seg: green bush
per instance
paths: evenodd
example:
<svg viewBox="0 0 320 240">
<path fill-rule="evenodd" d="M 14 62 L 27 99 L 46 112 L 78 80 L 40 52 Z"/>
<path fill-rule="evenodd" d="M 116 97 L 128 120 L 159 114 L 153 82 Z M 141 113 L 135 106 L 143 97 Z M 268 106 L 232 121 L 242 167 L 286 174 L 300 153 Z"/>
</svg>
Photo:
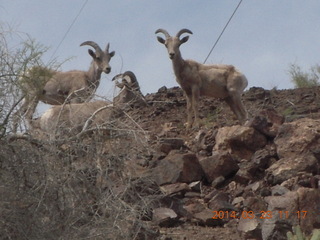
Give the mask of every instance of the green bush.
<svg viewBox="0 0 320 240">
<path fill-rule="evenodd" d="M 310 68 L 309 72 L 306 72 L 301 69 L 301 67 L 295 64 L 291 64 L 290 66 L 289 73 L 291 77 L 291 80 L 294 84 L 296 89 L 297 88 L 310 87 L 319 86 L 320 84 L 319 80 L 320 74 L 320 65 L 315 65 Z"/>
</svg>

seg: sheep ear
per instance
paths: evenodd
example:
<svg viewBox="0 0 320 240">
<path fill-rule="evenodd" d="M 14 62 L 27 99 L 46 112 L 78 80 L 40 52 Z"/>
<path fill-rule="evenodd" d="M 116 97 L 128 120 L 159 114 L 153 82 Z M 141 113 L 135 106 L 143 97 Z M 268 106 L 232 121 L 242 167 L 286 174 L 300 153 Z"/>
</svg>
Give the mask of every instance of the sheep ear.
<svg viewBox="0 0 320 240">
<path fill-rule="evenodd" d="M 115 55 L 115 51 L 113 51 L 109 53 L 111 58 L 112 57 Z"/>
<path fill-rule="evenodd" d="M 190 36 L 186 36 L 184 37 L 180 40 L 181 44 L 182 44 L 188 41 L 189 37 Z"/>
<path fill-rule="evenodd" d="M 162 38 L 158 36 L 157 39 L 160 43 L 165 44 L 165 40 Z"/>
<path fill-rule="evenodd" d="M 96 55 L 94 51 L 90 49 L 88 51 L 89 55 L 93 58 L 96 58 Z"/>
</svg>

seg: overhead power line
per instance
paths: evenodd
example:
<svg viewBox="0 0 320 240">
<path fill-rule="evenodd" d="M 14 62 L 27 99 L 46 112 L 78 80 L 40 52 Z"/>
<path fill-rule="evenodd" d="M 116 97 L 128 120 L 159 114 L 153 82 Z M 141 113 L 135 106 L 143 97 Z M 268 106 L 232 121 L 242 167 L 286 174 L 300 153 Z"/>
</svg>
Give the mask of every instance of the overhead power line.
<svg viewBox="0 0 320 240">
<path fill-rule="evenodd" d="M 205 64 L 207 60 L 211 54 L 213 50 L 216 46 L 224 32 L 228 26 L 233 17 L 237 11 L 242 2 L 242 0 L 240 0 L 240 1 L 235 9 L 232 14 L 228 21 L 224 27 L 222 31 L 214 44 L 209 53 L 204 61 Z"/>
<path fill-rule="evenodd" d="M 65 39 L 75 23 L 78 18 L 85 7 L 89 0 L 85 0 L 85 1 L 82 6 L 78 13 L 73 20 L 66 32 L 57 46 L 52 55 L 50 59 L 51 62 L 52 59 L 55 55 Z"/>
</svg>

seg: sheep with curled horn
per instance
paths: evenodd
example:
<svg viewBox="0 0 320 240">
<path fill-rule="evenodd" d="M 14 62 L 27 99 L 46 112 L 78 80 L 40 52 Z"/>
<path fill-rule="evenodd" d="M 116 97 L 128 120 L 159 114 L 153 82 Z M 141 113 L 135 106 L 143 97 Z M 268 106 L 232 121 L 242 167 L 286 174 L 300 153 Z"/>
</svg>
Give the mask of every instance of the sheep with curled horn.
<svg viewBox="0 0 320 240">
<path fill-rule="evenodd" d="M 192 60 L 184 60 L 179 49 L 180 45 L 188 41 L 189 36 L 187 36 L 180 38 L 182 34 L 193 34 L 189 29 L 181 29 L 175 36 L 171 36 L 165 29 L 158 29 L 155 33 L 164 33 L 165 39 L 159 36 L 157 37 L 158 41 L 166 46 L 170 59 L 172 60 L 173 68 L 177 81 L 185 93 L 187 100 L 187 128 L 199 126 L 199 122 L 198 105 L 200 96 L 205 96 L 224 99 L 231 109 L 237 117 L 242 125 L 247 119 L 247 112 L 241 100 L 241 96 L 248 83 L 247 78 L 232 65 L 215 64 L 209 65 L 202 64 Z"/>
<path fill-rule="evenodd" d="M 31 123 L 32 117 L 39 101 L 53 105 L 60 105 L 66 102 L 75 103 L 81 103 L 90 100 L 100 83 L 101 75 L 103 72 L 107 74 L 111 72 L 110 60 L 115 55 L 115 51 L 109 52 L 109 42 L 103 51 L 98 44 L 92 41 L 85 41 L 79 46 L 84 46 L 86 45 L 92 47 L 95 51 L 89 49 L 88 52 L 92 59 L 90 66 L 88 71 L 75 70 L 64 72 L 56 71 L 39 66 L 34 67 L 26 71 L 21 80 L 22 89 L 24 94 L 24 101 L 22 105 L 14 115 L 13 124 L 13 132 L 17 131 L 18 122 L 20 118 L 25 117 L 30 128 L 32 127 Z M 35 87 L 35 82 L 39 82 L 38 86 Z"/>
<path fill-rule="evenodd" d="M 123 107 L 132 105 L 135 106 L 146 106 L 147 104 L 146 100 L 141 92 L 139 84 L 136 77 L 134 73 L 130 71 L 125 72 L 117 75 L 111 80 L 116 82 L 115 83 L 115 84 L 120 90 L 119 94 L 113 98 L 113 104 L 120 107 L 121 106 Z M 118 79 L 122 80 L 119 83 Z"/>
<path fill-rule="evenodd" d="M 45 112 L 42 116 L 32 122 L 34 132 L 40 132 L 45 133 L 54 138 L 61 136 L 78 134 L 84 132 L 88 129 L 108 128 L 116 119 L 122 116 L 125 109 L 132 106 L 144 106 L 147 104 L 145 99 L 140 90 L 139 84 L 134 73 L 130 71 L 126 71 L 125 73 L 119 74 L 114 77 L 112 81 L 116 81 L 116 86 L 121 89 L 118 95 L 114 97 L 113 102 L 102 101 L 98 101 L 82 103 L 72 103 L 53 107 Z M 117 81 L 121 78 L 121 82 Z"/>
</svg>

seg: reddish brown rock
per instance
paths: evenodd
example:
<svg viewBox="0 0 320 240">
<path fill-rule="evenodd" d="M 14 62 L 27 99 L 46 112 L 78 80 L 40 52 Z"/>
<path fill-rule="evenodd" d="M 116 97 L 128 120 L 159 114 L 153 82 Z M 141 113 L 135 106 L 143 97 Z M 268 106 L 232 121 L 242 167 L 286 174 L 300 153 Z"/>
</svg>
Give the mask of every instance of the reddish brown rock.
<svg viewBox="0 0 320 240">
<path fill-rule="evenodd" d="M 267 141 L 266 137 L 254 129 L 255 128 L 250 127 L 235 125 L 236 126 L 226 127 L 220 128 L 216 136 L 216 143 L 213 150 L 220 151 L 225 151 L 231 154 L 236 154 L 239 158 L 243 158 L 249 160 L 252 156 L 255 151 L 262 148 L 266 145 Z"/>
<path fill-rule="evenodd" d="M 282 125 L 277 136 L 274 141 L 276 145 L 277 151 L 279 158 L 293 158 L 299 155 L 315 151 L 319 149 L 320 141 L 320 120 L 304 118 L 290 123 L 286 123 Z"/>
<path fill-rule="evenodd" d="M 157 208 L 153 210 L 153 214 L 152 221 L 162 227 L 173 227 L 176 222 L 177 224 L 178 216 L 172 209 L 168 208 Z"/>
<path fill-rule="evenodd" d="M 170 184 L 179 182 L 184 183 L 189 183 L 200 180 L 204 177 L 204 174 L 200 164 L 195 154 L 191 153 L 179 153 L 173 152 L 175 153 L 170 154 L 165 158 L 160 161 L 157 167 L 152 170 L 152 174 L 154 178 L 158 185 Z"/>
<path fill-rule="evenodd" d="M 314 156 L 310 154 L 307 154 L 303 156 L 303 155 L 290 158 L 290 157 L 283 158 L 279 160 L 272 165 L 266 170 L 268 182 L 274 185 L 279 184 L 291 178 L 295 177 L 301 172 L 306 172 L 315 173 L 318 171 L 319 165 L 317 160 Z"/>
<path fill-rule="evenodd" d="M 227 153 L 214 152 L 212 156 L 206 158 L 200 159 L 200 163 L 205 174 L 206 180 L 210 183 L 220 176 L 225 177 L 229 177 L 237 172 L 239 168 L 237 162 L 233 159 L 231 155 Z"/>
</svg>

